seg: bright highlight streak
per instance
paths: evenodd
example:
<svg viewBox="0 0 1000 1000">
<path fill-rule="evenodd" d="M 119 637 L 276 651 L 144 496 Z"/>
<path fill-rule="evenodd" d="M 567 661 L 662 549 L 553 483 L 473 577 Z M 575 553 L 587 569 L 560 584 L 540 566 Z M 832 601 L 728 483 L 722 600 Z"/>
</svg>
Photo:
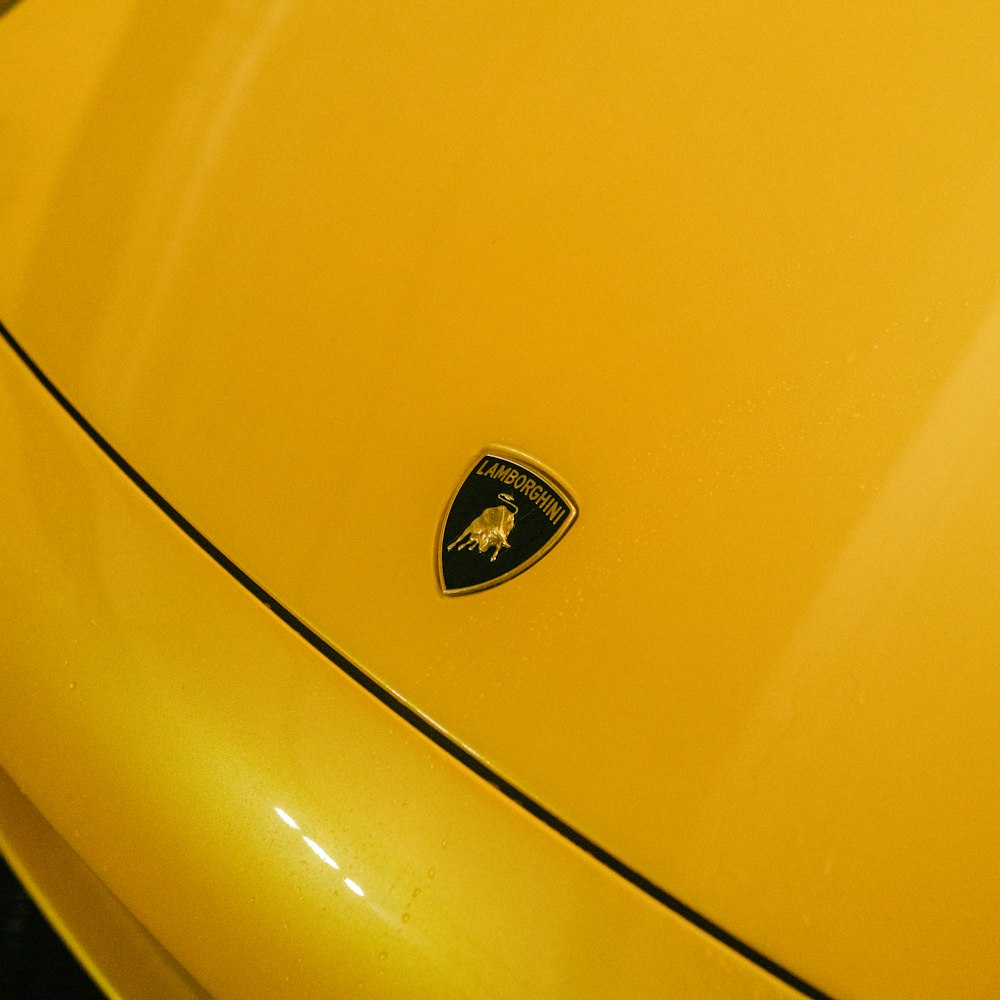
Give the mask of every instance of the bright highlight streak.
<svg viewBox="0 0 1000 1000">
<path fill-rule="evenodd" d="M 320 859 L 333 868 L 339 870 L 339 864 L 327 854 L 323 848 L 310 838 L 304 836 L 303 839 L 310 848 Z"/>
<path fill-rule="evenodd" d="M 275 811 L 281 820 L 290 827 L 296 830 L 300 830 L 299 826 L 292 817 L 279 807 L 275 807 Z"/>
<path fill-rule="evenodd" d="M 348 888 L 359 896 L 363 897 L 365 894 L 359 885 L 349 878 L 345 878 L 344 881 Z"/>
</svg>

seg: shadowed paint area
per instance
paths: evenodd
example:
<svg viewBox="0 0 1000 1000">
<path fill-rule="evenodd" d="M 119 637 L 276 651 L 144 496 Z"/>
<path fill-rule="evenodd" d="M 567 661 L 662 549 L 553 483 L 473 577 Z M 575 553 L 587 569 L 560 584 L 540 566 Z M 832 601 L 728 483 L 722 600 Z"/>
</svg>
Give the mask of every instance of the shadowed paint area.
<svg viewBox="0 0 1000 1000">
<path fill-rule="evenodd" d="M 45 919 L 5 862 L 0 856 L 0 995 L 7 1000 L 102 1000 L 103 994 L 79 965 Z"/>
</svg>

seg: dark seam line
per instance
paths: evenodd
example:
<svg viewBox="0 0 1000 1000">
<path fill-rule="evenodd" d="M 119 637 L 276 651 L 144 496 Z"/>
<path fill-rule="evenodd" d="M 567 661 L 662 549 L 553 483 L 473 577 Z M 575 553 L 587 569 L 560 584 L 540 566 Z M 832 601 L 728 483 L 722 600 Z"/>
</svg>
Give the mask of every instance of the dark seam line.
<svg viewBox="0 0 1000 1000">
<path fill-rule="evenodd" d="M 0 0 L 0 17 L 4 16 L 11 11 L 15 5 L 20 1 L 18 0 Z"/>
<path fill-rule="evenodd" d="M 725 930 L 636 871 L 543 807 L 451 739 L 331 646 L 251 578 L 154 489 L 94 427 L 51 381 L 0 322 L 0 335 L 48 392 L 127 478 L 177 526 L 231 576 L 308 643 L 387 707 L 508 798 L 622 878 L 719 942 L 812 1000 L 834 1000 L 829 996 Z"/>
</svg>

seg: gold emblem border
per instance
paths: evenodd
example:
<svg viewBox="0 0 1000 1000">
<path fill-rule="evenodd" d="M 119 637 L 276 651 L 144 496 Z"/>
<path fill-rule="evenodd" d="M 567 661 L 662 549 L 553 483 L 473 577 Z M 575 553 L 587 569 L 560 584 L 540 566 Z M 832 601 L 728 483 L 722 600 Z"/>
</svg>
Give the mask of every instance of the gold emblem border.
<svg viewBox="0 0 1000 1000">
<path fill-rule="evenodd" d="M 528 569 L 546 555 L 566 534 L 579 515 L 578 506 L 565 482 L 547 466 L 528 455 L 517 450 L 500 446 L 485 447 L 478 453 L 468 467 L 444 508 L 437 534 L 437 545 L 435 557 L 439 587 L 443 596 L 452 597 L 484 591 L 507 581 Z M 520 466 L 545 478 L 558 491 L 566 502 L 567 516 L 549 540 L 535 553 L 516 567 L 486 582 L 467 587 L 449 589 L 444 585 L 443 562 L 444 535 L 447 521 L 457 496 L 471 475 L 483 460 L 489 457 L 504 460 L 511 460 Z"/>
</svg>

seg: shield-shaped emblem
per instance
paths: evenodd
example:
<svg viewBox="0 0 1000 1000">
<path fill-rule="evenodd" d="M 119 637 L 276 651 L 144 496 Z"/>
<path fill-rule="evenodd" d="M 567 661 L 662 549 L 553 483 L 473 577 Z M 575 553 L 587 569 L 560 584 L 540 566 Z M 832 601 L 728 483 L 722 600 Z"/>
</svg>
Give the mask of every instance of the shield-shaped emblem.
<svg viewBox="0 0 1000 1000">
<path fill-rule="evenodd" d="M 446 595 L 464 594 L 482 590 L 506 581 L 524 571 L 548 553 L 565 534 L 576 518 L 577 508 L 567 489 L 551 472 L 525 456 L 503 449 L 491 448 L 477 457 L 450 502 L 442 525 L 438 548 L 438 575 L 441 588 Z"/>
</svg>

